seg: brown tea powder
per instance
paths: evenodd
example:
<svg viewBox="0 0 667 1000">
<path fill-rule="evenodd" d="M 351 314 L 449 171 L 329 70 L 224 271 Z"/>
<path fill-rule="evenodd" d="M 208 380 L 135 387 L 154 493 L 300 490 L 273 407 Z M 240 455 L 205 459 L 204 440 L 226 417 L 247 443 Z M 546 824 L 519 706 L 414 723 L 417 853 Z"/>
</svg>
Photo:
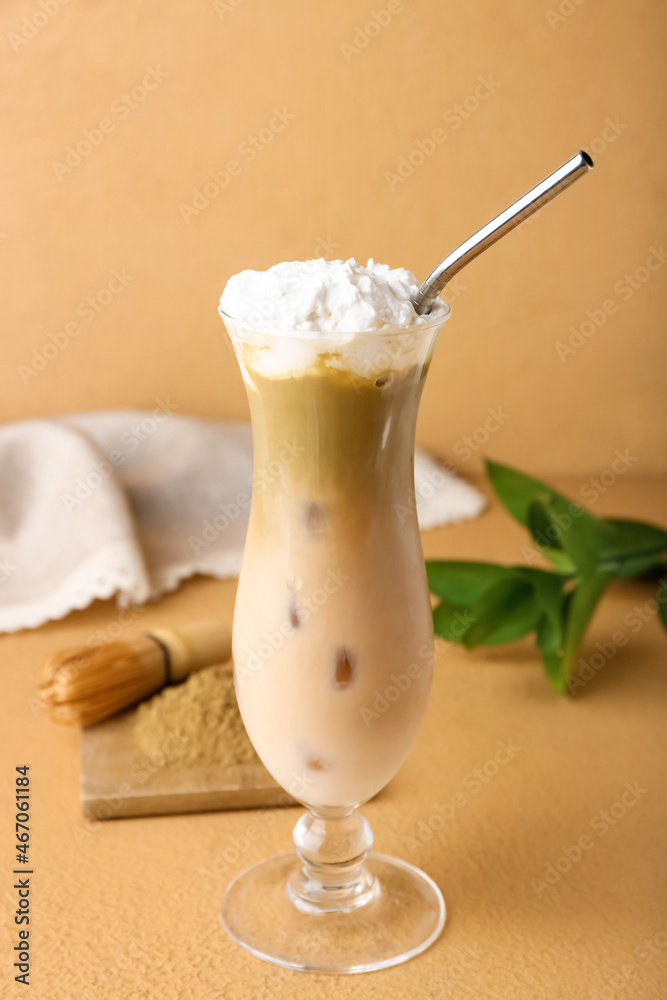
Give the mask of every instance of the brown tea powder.
<svg viewBox="0 0 667 1000">
<path fill-rule="evenodd" d="M 194 672 L 185 682 L 165 689 L 138 706 L 134 731 L 136 742 L 147 755 L 162 754 L 167 757 L 167 765 L 185 767 L 198 765 L 225 768 L 240 764 L 258 764 L 259 760 L 243 726 L 236 699 L 232 674 L 218 665 Z"/>
</svg>

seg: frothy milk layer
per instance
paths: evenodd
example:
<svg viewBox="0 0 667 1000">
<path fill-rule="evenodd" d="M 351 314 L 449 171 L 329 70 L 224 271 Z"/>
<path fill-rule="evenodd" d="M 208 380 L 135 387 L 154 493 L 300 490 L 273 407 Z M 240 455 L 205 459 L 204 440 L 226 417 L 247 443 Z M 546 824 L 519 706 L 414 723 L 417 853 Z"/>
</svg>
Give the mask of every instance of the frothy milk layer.
<svg viewBox="0 0 667 1000">
<path fill-rule="evenodd" d="M 419 317 L 411 303 L 420 285 L 414 275 L 403 267 L 394 269 L 370 259 L 365 267 L 353 260 L 320 260 L 282 262 L 264 271 L 245 270 L 229 279 L 220 301 L 220 312 L 234 338 L 248 344 L 246 361 L 266 376 L 280 376 L 310 367 L 325 356 L 327 366 L 348 369 L 367 377 L 376 372 L 403 368 L 415 362 L 411 355 L 424 352 L 417 334 L 420 327 L 429 327 L 448 318 L 449 307 L 437 298 L 429 315 Z M 380 342 L 376 334 L 385 334 Z"/>
</svg>

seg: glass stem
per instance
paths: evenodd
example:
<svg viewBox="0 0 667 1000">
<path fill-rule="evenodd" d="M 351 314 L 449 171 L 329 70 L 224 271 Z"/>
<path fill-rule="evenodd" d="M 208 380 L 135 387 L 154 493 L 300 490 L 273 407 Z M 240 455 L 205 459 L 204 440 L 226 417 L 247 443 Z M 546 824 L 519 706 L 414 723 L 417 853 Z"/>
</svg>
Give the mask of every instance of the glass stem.
<svg viewBox="0 0 667 1000">
<path fill-rule="evenodd" d="M 339 808 L 312 807 L 296 823 L 293 838 L 297 854 L 303 864 L 290 878 L 287 888 L 288 896 L 300 911 L 310 913 L 319 913 L 348 910 L 362 906 L 374 898 L 379 890 L 376 881 L 364 866 L 364 862 L 373 845 L 373 836 L 369 822 L 353 808 Z"/>
</svg>

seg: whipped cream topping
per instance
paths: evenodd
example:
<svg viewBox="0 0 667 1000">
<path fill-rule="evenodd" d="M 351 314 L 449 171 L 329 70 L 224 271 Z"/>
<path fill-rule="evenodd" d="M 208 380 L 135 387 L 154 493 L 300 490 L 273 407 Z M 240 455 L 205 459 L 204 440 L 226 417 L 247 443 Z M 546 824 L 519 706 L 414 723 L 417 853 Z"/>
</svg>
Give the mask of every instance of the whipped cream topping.
<svg viewBox="0 0 667 1000">
<path fill-rule="evenodd" d="M 282 262 L 265 271 L 245 270 L 230 278 L 220 300 L 220 312 L 224 320 L 225 314 L 256 331 L 297 331 L 319 335 L 376 331 L 431 322 L 439 317 L 445 318 L 448 307 L 437 298 L 429 315 L 419 317 L 411 303 L 420 285 L 411 272 L 403 268 L 393 268 L 370 259 L 365 267 L 354 259 L 329 261 L 320 258 L 315 260 Z"/>
</svg>

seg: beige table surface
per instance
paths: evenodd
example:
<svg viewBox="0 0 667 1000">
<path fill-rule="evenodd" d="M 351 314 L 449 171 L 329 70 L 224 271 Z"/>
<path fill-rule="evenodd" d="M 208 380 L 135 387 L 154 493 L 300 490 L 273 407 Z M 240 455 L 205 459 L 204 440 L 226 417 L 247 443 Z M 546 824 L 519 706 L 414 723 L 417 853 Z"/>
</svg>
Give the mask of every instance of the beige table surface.
<svg viewBox="0 0 667 1000">
<path fill-rule="evenodd" d="M 439 651 L 431 701 L 417 741 L 399 775 L 364 811 L 374 827 L 377 849 L 416 861 L 440 884 L 448 903 L 448 919 L 443 936 L 427 953 L 396 969 L 354 977 L 332 977 L 283 971 L 252 958 L 225 936 L 218 917 L 219 900 L 231 876 L 270 854 L 289 850 L 296 808 L 263 816 L 252 840 L 243 840 L 258 816 L 250 811 L 84 823 L 78 806 L 78 732 L 53 726 L 35 707 L 32 671 L 50 650 L 78 641 L 118 620 L 115 605 L 101 602 L 56 624 L 1 639 L 0 901 L 2 954 L 0 995 L 70 1000 L 142 998 L 239 1000 L 243 998 L 494 998 L 532 1000 L 666 998 L 667 912 L 664 901 L 665 787 L 664 749 L 667 640 L 653 614 L 643 623 L 636 613 L 652 596 L 648 585 L 628 584 L 613 588 L 596 615 L 584 652 L 586 658 L 620 629 L 628 638 L 574 701 L 552 694 L 529 642 L 468 654 L 455 647 Z M 29 763 L 33 796 L 32 985 L 30 991 L 12 981 L 7 957 L 15 943 L 11 798 L 15 765 Z M 424 538 L 426 555 L 520 561 L 525 534 L 495 505 L 477 521 L 428 533 Z M 135 627 L 153 626 L 217 612 L 231 616 L 236 583 L 197 579 L 158 604 L 140 610 Z M 667 483 L 622 478 L 596 503 L 595 511 L 667 521 Z M 501 743 L 517 749 L 500 765 L 491 763 Z M 580 484 L 563 480 L 557 484 L 574 495 Z M 572 846 L 587 835 L 579 860 Z M 485 769 L 483 783 L 475 780 L 474 769 Z M 540 887 L 548 871 L 554 884 Z"/>
</svg>

